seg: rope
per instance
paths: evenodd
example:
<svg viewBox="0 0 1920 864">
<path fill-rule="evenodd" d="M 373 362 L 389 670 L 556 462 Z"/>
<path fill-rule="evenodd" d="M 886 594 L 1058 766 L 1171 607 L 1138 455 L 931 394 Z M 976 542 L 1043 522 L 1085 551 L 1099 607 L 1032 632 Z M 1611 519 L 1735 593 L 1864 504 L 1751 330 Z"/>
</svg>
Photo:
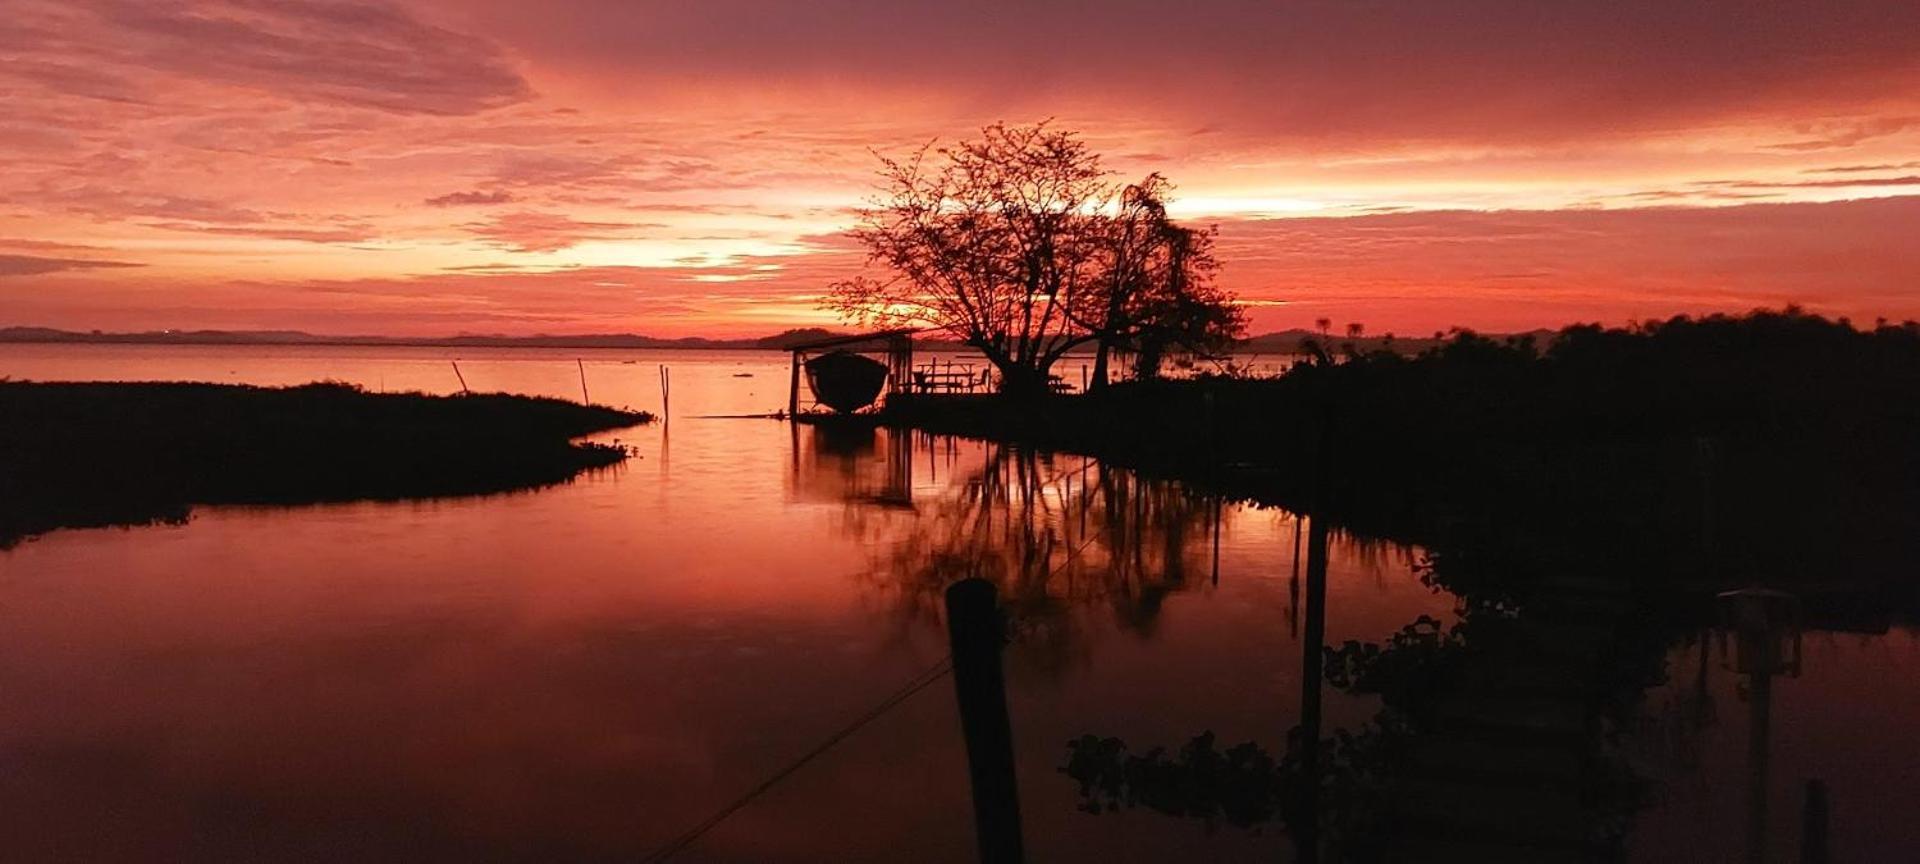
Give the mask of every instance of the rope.
<svg viewBox="0 0 1920 864">
<path fill-rule="evenodd" d="M 674 840 L 642 859 L 645 864 L 658 864 L 685 850 L 712 829 L 809 763 L 887 712 L 951 672 L 951 656 L 947 655 L 912 679 L 903 687 L 843 727 L 785 767 L 769 777 L 702 822 L 678 836 Z"/>
</svg>

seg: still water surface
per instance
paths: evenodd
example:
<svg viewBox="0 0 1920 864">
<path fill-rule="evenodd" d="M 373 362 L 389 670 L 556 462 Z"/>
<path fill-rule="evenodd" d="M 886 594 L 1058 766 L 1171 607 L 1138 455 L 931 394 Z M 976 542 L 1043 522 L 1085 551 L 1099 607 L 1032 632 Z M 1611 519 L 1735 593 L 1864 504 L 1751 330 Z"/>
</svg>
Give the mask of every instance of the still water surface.
<svg viewBox="0 0 1920 864">
<path fill-rule="evenodd" d="M 1065 742 L 1088 732 L 1174 748 L 1204 730 L 1277 749 L 1298 719 L 1300 653 L 1294 517 L 1283 512 L 1224 505 L 1076 457 L 1022 456 L 981 443 L 883 433 L 830 435 L 777 422 L 705 417 L 773 411 L 786 403 L 786 355 L 749 352 L 94 346 L 0 346 L 0 376 L 41 380 L 192 380 L 281 385 L 329 378 L 387 390 L 458 391 L 452 359 L 474 389 L 578 398 L 580 357 L 595 401 L 658 411 L 660 366 L 671 367 L 672 420 L 606 435 L 638 448 L 627 464 L 556 488 L 487 497 L 276 508 L 199 507 L 189 525 L 56 532 L 0 554 L 0 823 L 11 860 L 633 860 L 654 851 L 792 761 L 944 657 L 938 589 L 962 571 L 999 577 L 1020 620 L 1006 662 L 1026 840 L 1032 861 L 1287 860 L 1290 846 L 1276 824 L 1258 832 L 1136 811 L 1088 816 L 1062 766 Z M 948 682 L 909 699 L 731 816 L 675 861 L 970 861 L 973 854 L 965 754 Z M 1837 860 L 1877 860 L 1920 844 L 1907 820 L 1920 749 L 1907 729 L 1920 714 L 1920 647 L 1909 630 L 1810 637 L 1804 677 L 1776 684 L 1775 847 L 1793 849 L 1800 782 L 1822 776 L 1833 788 Z M 1693 649 L 1675 646 L 1672 682 L 1650 691 L 1640 759 L 1663 783 L 1629 846 L 1637 860 L 1719 860 L 1741 849 L 1745 737 L 1732 676 L 1711 674 L 1702 692 L 1721 706 L 1715 722 L 1659 725 L 1694 694 Z M 1329 576 L 1328 642 L 1383 639 L 1423 614 L 1450 620 L 1455 601 L 1419 581 L 1416 549 L 1336 539 Z M 1329 729 L 1367 721 L 1378 705 L 1328 688 Z"/>
</svg>

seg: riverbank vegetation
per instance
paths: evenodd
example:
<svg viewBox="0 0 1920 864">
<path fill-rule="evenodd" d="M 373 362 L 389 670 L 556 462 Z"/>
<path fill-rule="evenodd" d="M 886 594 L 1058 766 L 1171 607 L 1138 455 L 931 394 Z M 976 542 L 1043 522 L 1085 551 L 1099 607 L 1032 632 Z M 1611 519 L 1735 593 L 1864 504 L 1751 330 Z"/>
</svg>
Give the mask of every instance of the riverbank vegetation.
<svg viewBox="0 0 1920 864">
<path fill-rule="evenodd" d="M 650 421 L 648 414 L 546 399 L 504 395 L 437 396 L 369 393 L 345 384 L 317 384 L 288 388 L 166 383 L 0 383 L 0 548 L 54 528 L 180 521 L 198 504 L 277 504 L 489 493 L 563 482 L 584 470 L 619 463 L 627 454 L 616 446 L 574 442 L 582 436 Z"/>
<path fill-rule="evenodd" d="M 1569 326 L 1545 344 L 1526 336 L 1497 342 L 1464 331 L 1413 357 L 1390 351 L 1357 352 L 1297 367 L 1273 379 L 1224 377 L 1118 384 L 1102 394 L 1025 399 L 896 399 L 885 422 L 1082 453 L 1294 509 L 1315 509 L 1363 532 L 1454 550 L 1490 545 L 1532 562 L 1711 586 L 1753 581 L 1870 584 L 1909 572 L 1920 534 L 1920 326 L 1881 324 L 1867 330 L 1789 309 L 1648 323 L 1624 328 Z"/>
</svg>

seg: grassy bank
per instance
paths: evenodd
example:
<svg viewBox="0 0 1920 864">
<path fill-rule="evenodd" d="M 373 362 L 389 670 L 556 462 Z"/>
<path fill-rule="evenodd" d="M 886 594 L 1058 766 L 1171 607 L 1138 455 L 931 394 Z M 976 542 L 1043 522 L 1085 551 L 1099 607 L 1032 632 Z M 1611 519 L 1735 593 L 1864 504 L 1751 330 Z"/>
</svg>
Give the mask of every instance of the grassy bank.
<svg viewBox="0 0 1920 864">
<path fill-rule="evenodd" d="M 589 468 L 612 465 L 626 456 L 618 447 L 572 443 L 578 436 L 649 422 L 649 415 L 555 400 L 502 395 L 439 397 L 416 394 L 372 394 L 347 385 L 317 384 L 288 388 L 159 383 L 97 383 L 51 384 L 0 381 L 0 548 L 51 529 L 182 520 L 196 504 L 281 503 L 400 498 L 497 492 L 562 482 Z"/>
<path fill-rule="evenodd" d="M 884 419 L 893 424 L 1078 452 L 1265 502 L 1306 509 L 1317 500 L 1333 518 L 1360 531 L 1450 549 L 1490 550 L 1541 566 L 1637 576 L 1702 587 L 1759 581 L 1833 585 L 1911 584 L 1912 563 L 1920 553 L 1920 329 L 1910 324 L 1865 330 L 1790 311 L 1670 322 L 1628 329 L 1568 328 L 1544 347 L 1527 340 L 1495 342 L 1463 333 L 1418 356 L 1363 352 L 1271 379 L 1158 382 L 1114 386 L 1106 394 L 1017 403 L 994 399 L 897 399 Z"/>
</svg>

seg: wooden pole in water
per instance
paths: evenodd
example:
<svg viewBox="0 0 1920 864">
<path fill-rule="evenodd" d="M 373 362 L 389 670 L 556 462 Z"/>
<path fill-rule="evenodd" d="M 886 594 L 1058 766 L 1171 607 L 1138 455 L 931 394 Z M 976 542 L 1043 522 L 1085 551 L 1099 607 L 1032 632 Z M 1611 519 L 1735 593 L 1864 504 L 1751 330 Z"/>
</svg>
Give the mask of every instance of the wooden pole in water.
<svg viewBox="0 0 1920 864">
<path fill-rule="evenodd" d="M 955 686 L 968 755 L 979 857 L 982 864 L 1020 864 L 1024 857 L 1010 726 L 1001 660 L 1004 623 L 994 584 L 978 577 L 963 580 L 948 588 L 945 595 Z"/>
<path fill-rule="evenodd" d="M 586 377 L 584 373 L 584 367 L 583 362 L 580 358 L 576 358 L 576 363 L 578 367 L 583 399 L 583 404 L 590 406 L 592 405 L 588 391 L 588 387 Z"/>
<path fill-rule="evenodd" d="M 670 419 L 670 369 L 662 363 L 658 368 L 662 395 L 662 413 L 663 419 Z"/>
<path fill-rule="evenodd" d="M 457 361 L 451 361 L 453 369 L 461 385 L 462 393 L 470 396 L 470 391 L 458 366 Z"/>
<path fill-rule="evenodd" d="M 791 353 L 790 388 L 788 410 L 788 415 L 790 420 L 797 414 L 798 404 L 798 395 L 800 375 L 800 352 L 796 350 Z"/>
</svg>

